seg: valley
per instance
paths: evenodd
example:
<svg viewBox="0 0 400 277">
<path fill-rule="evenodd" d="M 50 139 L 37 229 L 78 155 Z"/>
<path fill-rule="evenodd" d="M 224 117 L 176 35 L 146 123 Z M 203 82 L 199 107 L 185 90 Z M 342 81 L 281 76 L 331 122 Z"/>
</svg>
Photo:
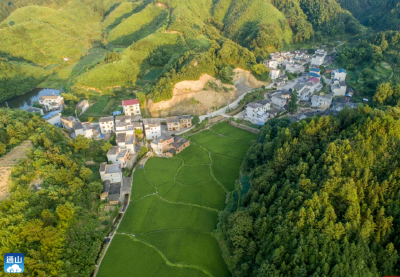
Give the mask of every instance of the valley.
<svg viewBox="0 0 400 277">
<path fill-rule="evenodd" d="M 173 158 L 168 159 L 156 157 L 151 158 L 146 162 L 144 169 L 136 168 L 133 178 L 131 201 L 119 227 L 115 232 L 113 238 L 96 276 L 110 276 L 114 274 L 121 276 L 129 276 L 133 273 L 142 276 L 231 276 L 221 255 L 217 240 L 213 233 L 218 220 L 218 214 L 224 209 L 226 201 L 234 201 L 227 194 L 238 189 L 237 182 L 241 165 L 246 152 L 255 138 L 254 134 L 232 127 L 226 121 L 213 126 L 210 130 L 203 131 L 189 137 L 191 141 L 191 145 Z"/>
<path fill-rule="evenodd" d="M 24 276 L 110 277 L 111 276 L 157 277 L 400 276 L 400 0 L 0 0 L 0 257 L 7 253 L 24 253 Z M 13 267 L 0 258 L 6 277 Z"/>
</svg>

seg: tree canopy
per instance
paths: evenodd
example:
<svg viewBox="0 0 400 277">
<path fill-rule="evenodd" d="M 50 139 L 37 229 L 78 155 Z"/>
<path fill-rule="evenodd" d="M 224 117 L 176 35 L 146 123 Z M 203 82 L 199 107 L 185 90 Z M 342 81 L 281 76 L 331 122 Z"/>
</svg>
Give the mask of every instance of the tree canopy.
<svg viewBox="0 0 400 277">
<path fill-rule="evenodd" d="M 287 119 L 272 119 L 262 128 L 257 141 L 249 151 L 245 160 L 245 169 L 250 178 L 250 189 L 243 187 L 238 204 L 234 200 L 224 213 L 219 226 L 227 247 L 226 260 L 234 276 L 370 276 L 399 275 L 400 188 L 399 167 L 400 111 L 394 107 L 385 112 L 361 106 L 357 109 L 345 109 L 336 117 L 316 117 L 291 124 Z M 242 179 L 244 185 L 249 182 Z"/>
</svg>

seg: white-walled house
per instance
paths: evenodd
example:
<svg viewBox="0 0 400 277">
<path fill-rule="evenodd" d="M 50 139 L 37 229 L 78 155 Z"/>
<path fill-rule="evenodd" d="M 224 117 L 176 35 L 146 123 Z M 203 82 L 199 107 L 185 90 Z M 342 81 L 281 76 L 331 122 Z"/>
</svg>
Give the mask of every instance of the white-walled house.
<svg viewBox="0 0 400 277">
<path fill-rule="evenodd" d="M 100 168 L 99 170 L 101 178 L 104 181 L 110 181 L 111 183 L 115 183 L 122 182 L 122 166 L 119 164 L 108 164 L 104 162 L 100 164 Z"/>
<path fill-rule="evenodd" d="M 112 164 L 117 164 L 121 165 L 122 168 L 125 168 L 127 166 L 127 162 L 130 156 L 129 153 L 130 152 L 126 149 L 122 149 L 118 146 L 112 146 L 107 153 L 107 157 L 108 161 L 114 163 Z"/>
<path fill-rule="evenodd" d="M 45 121 L 52 125 L 58 126 L 62 126 L 61 121 L 61 113 L 57 111 L 54 111 L 49 113 L 44 116 L 43 117 Z"/>
<path fill-rule="evenodd" d="M 81 123 L 80 121 L 76 121 L 73 126 L 74 133 L 73 136 L 74 137 L 76 138 L 78 135 L 81 135 L 89 139 L 92 139 L 93 137 L 93 129 L 94 129 L 91 123 Z"/>
<path fill-rule="evenodd" d="M 115 119 L 115 130 L 116 134 L 123 133 L 130 134 L 130 135 L 134 134 L 135 129 L 142 129 L 142 123 L 139 121 L 143 118 L 142 117 L 137 115 L 138 116 L 116 116 Z"/>
<path fill-rule="evenodd" d="M 293 74 L 296 73 L 300 73 L 304 72 L 305 69 L 304 66 L 296 63 L 287 63 L 286 66 L 286 71 L 287 71 Z"/>
<path fill-rule="evenodd" d="M 337 79 L 335 79 L 331 87 L 331 90 L 335 97 L 336 96 L 345 96 L 347 88 L 345 81 L 340 81 Z"/>
<path fill-rule="evenodd" d="M 49 95 L 51 96 L 40 96 L 40 98 L 38 100 L 39 104 L 47 111 L 58 110 L 62 109 L 62 108 L 64 104 L 64 99 L 62 96 L 58 95 L 59 96 L 53 95 Z"/>
<path fill-rule="evenodd" d="M 343 82 L 346 80 L 347 74 L 346 70 L 342 69 L 335 69 L 331 71 L 331 77 L 332 81 L 336 80 L 336 79 L 340 81 L 344 81 Z"/>
<path fill-rule="evenodd" d="M 290 93 L 285 93 L 281 91 L 279 91 L 274 93 L 273 93 L 271 97 L 272 104 L 281 108 L 287 104 L 288 104 L 289 101 L 291 96 L 290 97 Z"/>
<path fill-rule="evenodd" d="M 114 132 L 114 117 L 112 116 L 108 117 L 103 117 L 99 119 L 99 124 L 101 131 L 102 134 L 108 134 Z"/>
<path fill-rule="evenodd" d="M 312 56 L 311 65 L 320 66 L 324 63 L 327 52 L 325 50 L 321 49 L 317 49 L 314 55 Z"/>
<path fill-rule="evenodd" d="M 277 68 L 279 64 L 277 60 L 275 59 L 271 59 L 273 60 L 266 60 L 263 62 L 265 66 L 266 66 L 271 69 L 275 69 Z"/>
<path fill-rule="evenodd" d="M 313 95 L 311 98 L 311 106 L 314 107 L 318 108 L 325 109 L 329 108 L 332 102 L 333 95 L 325 95 L 321 96 L 317 95 Z"/>
<path fill-rule="evenodd" d="M 116 136 L 116 142 L 121 149 L 125 149 L 129 151 L 130 154 L 135 154 L 135 148 L 134 146 L 135 136 L 134 132 L 133 134 L 122 133 L 118 133 Z"/>
<path fill-rule="evenodd" d="M 249 103 L 246 108 L 246 117 L 251 121 L 261 122 L 264 123 L 268 119 L 268 115 L 266 112 L 265 106 L 259 103 L 251 102 L 253 103 Z"/>
<path fill-rule="evenodd" d="M 265 99 L 258 102 L 258 103 L 262 105 L 263 106 L 265 111 L 269 111 L 271 108 L 271 101 L 267 99 Z"/>
<path fill-rule="evenodd" d="M 270 79 L 272 80 L 276 80 L 275 79 L 279 78 L 280 74 L 280 70 L 278 69 L 271 69 L 269 75 L 270 75 Z"/>
<path fill-rule="evenodd" d="M 161 136 L 161 127 L 160 120 L 158 119 L 143 119 L 143 122 L 145 131 L 146 139 L 148 140 L 152 140 Z"/>
<path fill-rule="evenodd" d="M 122 101 L 123 110 L 126 116 L 127 115 L 139 115 L 141 114 L 140 107 L 138 99 L 130 99 L 132 100 L 128 100 Z"/>
</svg>

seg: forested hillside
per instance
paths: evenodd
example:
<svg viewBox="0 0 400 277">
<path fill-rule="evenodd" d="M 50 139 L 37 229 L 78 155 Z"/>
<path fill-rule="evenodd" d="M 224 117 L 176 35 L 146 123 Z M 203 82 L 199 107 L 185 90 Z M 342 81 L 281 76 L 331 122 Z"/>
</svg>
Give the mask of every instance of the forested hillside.
<svg viewBox="0 0 400 277">
<path fill-rule="evenodd" d="M 31 276 L 89 276 L 94 269 L 94 264 L 102 241 L 110 226 L 101 226 L 102 207 L 100 205 L 99 195 L 102 190 L 102 183 L 93 176 L 92 171 L 84 166 L 84 159 L 90 142 L 84 138 L 68 141 L 62 131 L 44 121 L 35 115 L 22 111 L 15 111 L 7 109 L 0 109 L 0 155 L 29 137 L 35 148 L 28 154 L 28 158 L 22 161 L 12 169 L 12 177 L 11 194 L 7 199 L 0 202 L 0 253 L 25 253 L 25 269 L 24 274 Z M 95 151 L 98 159 L 105 156 L 104 151 L 100 148 Z"/>
<path fill-rule="evenodd" d="M 384 29 L 394 30 L 398 30 L 400 26 L 400 0 L 335 0 L 345 9 L 349 10 L 360 22 L 364 24 L 381 30 Z"/>
<path fill-rule="evenodd" d="M 400 113 L 398 109 L 374 110 L 369 107 L 361 107 L 357 109 L 345 109 L 336 117 L 315 117 L 290 124 L 288 119 L 271 119 L 261 130 L 258 140 L 249 151 L 245 163 L 245 170 L 249 173 L 251 189 L 242 195 L 238 205 L 234 202 L 225 212 L 220 226 L 227 248 L 227 262 L 234 276 L 370 276 L 399 275 L 400 185 L 400 143 Z M 242 178 L 242 185 L 246 184 L 246 178 Z"/>
<path fill-rule="evenodd" d="M 291 43 L 301 43 L 311 39 L 319 41 L 323 38 L 342 35 L 346 33 L 355 34 L 360 32 L 361 26 L 356 19 L 333 0 L 316 1 L 308 0 L 263 1 L 259 0 L 196 0 L 184 1 L 180 0 L 140 1 L 124 2 L 120 0 L 75 0 L 71 1 L 59 0 L 12 0 L 0 3 L 0 56 L 7 55 L 9 60 L 28 61 L 47 70 L 51 81 L 44 84 L 55 87 L 92 88 L 104 91 L 111 90 L 116 87 L 134 87 L 143 80 L 149 70 L 156 69 L 160 74 L 150 81 L 147 97 L 156 102 L 171 98 L 173 85 L 184 78 L 195 80 L 203 73 L 207 73 L 229 82 L 232 69 L 239 66 L 247 70 L 251 70 L 256 77 L 263 81 L 267 80 L 268 73 L 254 68 L 259 62 L 268 57 L 269 53 L 279 50 Z M 115 51 L 119 53 L 118 57 L 112 61 L 88 58 L 88 62 L 79 62 L 89 55 L 101 51 Z M 216 45 L 223 50 L 225 57 L 234 56 L 241 51 L 249 51 L 244 58 L 246 64 L 236 58 L 220 59 Z M 214 68 L 199 67 L 193 66 L 204 60 Z M 25 87 L 20 86 L 16 87 L 22 94 L 27 91 Z M 17 95 L 13 92 L 7 92 L 7 98 Z"/>
<path fill-rule="evenodd" d="M 43 68 L 32 65 L 28 63 L 20 62 L 9 62 L 8 59 L 2 58 L 0 56 L 0 103 L 15 96 L 21 95 L 35 88 L 39 83 L 45 79 L 48 74 Z"/>
<path fill-rule="evenodd" d="M 378 85 L 389 82 L 394 86 L 400 83 L 400 59 L 398 54 L 400 49 L 400 33 L 396 31 L 388 31 L 371 34 L 360 39 L 356 38 L 339 50 L 337 61 L 348 70 L 349 74 L 348 83 L 355 88 L 358 93 L 363 96 L 373 97 L 377 91 Z M 395 103 L 398 101 L 392 101 Z"/>
</svg>

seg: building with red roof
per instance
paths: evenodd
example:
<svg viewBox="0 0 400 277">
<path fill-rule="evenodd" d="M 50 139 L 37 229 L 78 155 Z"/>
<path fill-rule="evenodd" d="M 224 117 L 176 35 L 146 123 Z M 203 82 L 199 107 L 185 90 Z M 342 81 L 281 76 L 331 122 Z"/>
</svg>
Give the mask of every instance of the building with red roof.
<svg viewBox="0 0 400 277">
<path fill-rule="evenodd" d="M 313 78 L 310 78 L 306 81 L 308 82 L 312 82 L 316 84 L 320 82 L 319 78 L 315 77 L 311 77 Z"/>
<path fill-rule="evenodd" d="M 140 107 L 138 99 L 130 99 L 132 100 L 128 100 L 122 101 L 123 110 L 126 116 L 127 115 L 129 116 L 134 115 L 139 115 L 141 114 Z"/>
</svg>

